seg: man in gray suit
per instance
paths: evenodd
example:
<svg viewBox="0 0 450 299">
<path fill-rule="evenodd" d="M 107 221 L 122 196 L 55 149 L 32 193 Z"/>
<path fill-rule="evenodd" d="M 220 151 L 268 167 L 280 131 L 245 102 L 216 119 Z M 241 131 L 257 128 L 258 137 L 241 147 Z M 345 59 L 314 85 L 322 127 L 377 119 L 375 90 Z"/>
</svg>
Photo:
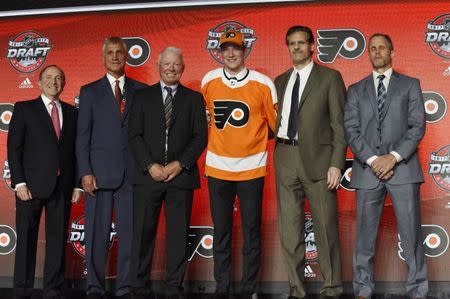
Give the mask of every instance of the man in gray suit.
<svg viewBox="0 0 450 299">
<path fill-rule="evenodd" d="M 347 140 L 355 158 L 353 164 L 352 186 L 356 188 L 357 204 L 357 223 L 356 242 L 353 263 L 353 283 L 355 296 L 360 299 L 371 297 L 374 288 L 373 269 L 373 259 L 378 228 L 386 195 L 389 191 L 394 208 L 401 240 L 409 271 L 405 289 L 411 298 L 425 298 L 428 291 L 427 273 L 421 241 L 420 185 L 423 181 L 422 172 L 418 157 L 418 145 L 425 133 L 425 117 L 423 100 L 419 80 L 392 71 L 392 60 L 394 53 L 392 41 L 388 35 L 376 33 L 369 40 L 369 57 L 373 67 L 372 74 L 355 84 L 349 87 L 344 119 Z"/>
</svg>

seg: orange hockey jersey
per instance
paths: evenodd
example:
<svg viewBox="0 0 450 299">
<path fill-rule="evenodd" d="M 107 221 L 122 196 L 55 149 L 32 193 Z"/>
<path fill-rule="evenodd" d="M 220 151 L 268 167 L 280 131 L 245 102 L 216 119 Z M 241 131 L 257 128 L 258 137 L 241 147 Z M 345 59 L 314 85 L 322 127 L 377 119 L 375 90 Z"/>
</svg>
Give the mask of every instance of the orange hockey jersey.
<svg viewBox="0 0 450 299">
<path fill-rule="evenodd" d="M 249 180 L 264 176 L 266 174 L 268 134 L 269 127 L 273 132 L 275 128 L 276 114 L 274 106 L 278 102 L 274 83 L 266 76 L 256 71 L 245 69 L 238 74 L 237 78 L 230 78 L 223 68 L 218 68 L 206 74 L 202 81 L 202 91 L 210 117 L 210 128 L 206 158 L 205 169 L 206 175 L 219 179 L 235 181 Z"/>
</svg>

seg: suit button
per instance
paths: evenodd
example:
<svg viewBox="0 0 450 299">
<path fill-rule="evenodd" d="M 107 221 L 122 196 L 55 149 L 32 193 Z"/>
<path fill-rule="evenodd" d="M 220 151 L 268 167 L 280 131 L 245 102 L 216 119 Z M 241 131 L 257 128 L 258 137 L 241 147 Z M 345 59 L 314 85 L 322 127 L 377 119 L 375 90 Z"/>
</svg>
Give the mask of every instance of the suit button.
<svg viewBox="0 0 450 299">
<path fill-rule="evenodd" d="M 377 128 L 378 131 L 381 132 L 381 128 Z"/>
<path fill-rule="evenodd" d="M 379 145 L 378 147 L 377 145 L 376 149 L 380 149 Z"/>
</svg>

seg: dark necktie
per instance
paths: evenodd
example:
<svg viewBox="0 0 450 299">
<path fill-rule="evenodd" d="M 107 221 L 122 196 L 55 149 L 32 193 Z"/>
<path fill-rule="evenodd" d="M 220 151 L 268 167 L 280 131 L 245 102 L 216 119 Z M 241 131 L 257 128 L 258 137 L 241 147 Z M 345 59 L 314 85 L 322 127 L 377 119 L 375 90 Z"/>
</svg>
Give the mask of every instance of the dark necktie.
<svg viewBox="0 0 450 299">
<path fill-rule="evenodd" d="M 164 110 L 166 126 L 166 130 L 168 128 L 171 120 L 172 110 L 172 105 L 173 99 L 172 90 L 170 87 L 166 86 L 163 88 L 167 91 L 167 95 L 164 101 Z"/>
<path fill-rule="evenodd" d="M 120 112 L 121 115 L 123 115 L 124 109 L 124 103 L 122 98 L 122 94 L 119 83 L 121 81 L 117 80 L 116 79 L 115 84 L 116 82 L 114 91 L 116 100 L 116 101 L 118 105 Z"/>
<path fill-rule="evenodd" d="M 296 75 L 296 79 L 293 87 L 291 99 L 291 103 L 290 110 L 288 126 L 287 135 L 289 139 L 294 139 L 296 135 L 297 131 L 298 119 L 299 95 L 300 78 L 298 72 Z"/>
<path fill-rule="evenodd" d="M 380 75 L 376 78 L 379 79 L 379 83 L 377 88 L 377 92 L 378 110 L 378 116 L 381 121 L 381 118 L 385 102 L 386 98 L 386 89 L 383 83 L 383 81 L 385 77 L 385 75 Z"/>
</svg>

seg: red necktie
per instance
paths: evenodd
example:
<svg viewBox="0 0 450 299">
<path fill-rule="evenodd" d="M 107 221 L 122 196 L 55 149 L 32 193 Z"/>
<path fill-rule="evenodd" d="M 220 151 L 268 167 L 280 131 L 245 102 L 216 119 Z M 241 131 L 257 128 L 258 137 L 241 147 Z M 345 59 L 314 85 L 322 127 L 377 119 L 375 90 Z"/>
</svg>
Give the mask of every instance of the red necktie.
<svg viewBox="0 0 450 299">
<path fill-rule="evenodd" d="M 116 82 L 115 87 L 114 93 L 115 91 L 115 96 L 120 112 L 122 116 L 125 108 L 124 103 L 122 97 L 122 93 L 119 84 L 120 81 L 116 79 L 115 84 Z"/>
<path fill-rule="evenodd" d="M 51 114 L 51 117 L 52 121 L 55 132 L 56 135 L 58 140 L 60 139 L 61 131 L 59 115 L 59 112 L 56 104 L 53 100 L 51 103 L 52 107 Z"/>
</svg>

